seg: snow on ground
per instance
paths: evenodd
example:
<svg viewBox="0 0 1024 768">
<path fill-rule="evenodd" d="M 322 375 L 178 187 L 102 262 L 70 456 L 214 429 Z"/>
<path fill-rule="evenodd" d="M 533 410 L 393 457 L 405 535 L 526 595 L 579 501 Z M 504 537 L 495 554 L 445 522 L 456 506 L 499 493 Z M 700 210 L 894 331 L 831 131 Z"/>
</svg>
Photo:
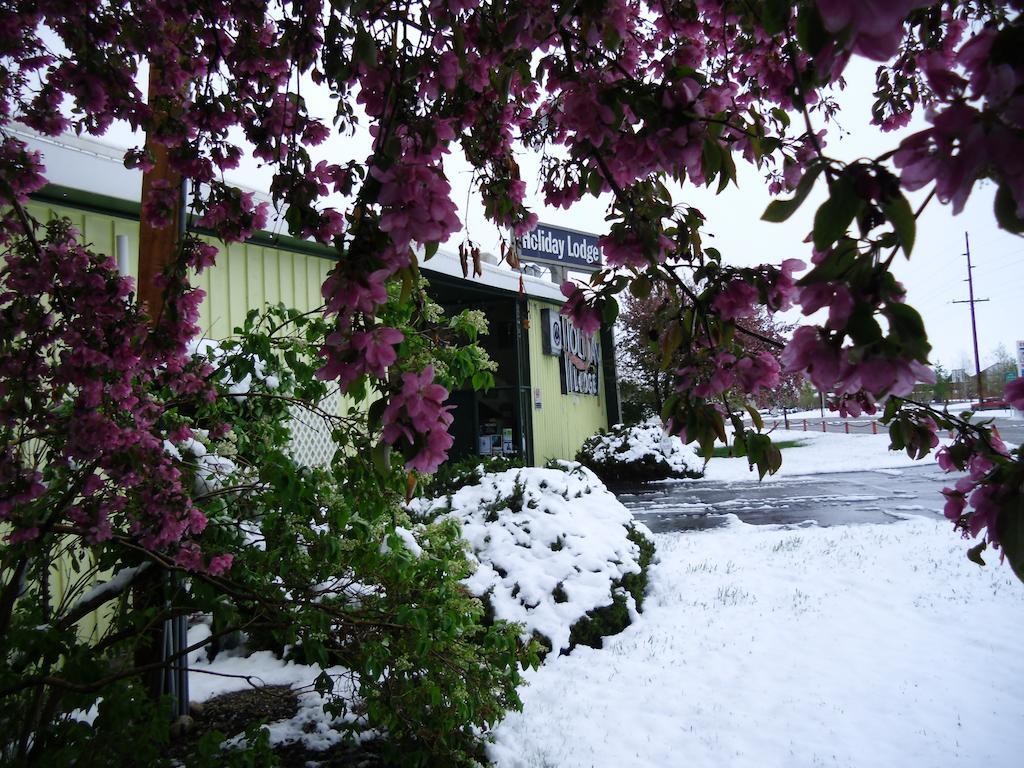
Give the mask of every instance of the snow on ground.
<svg viewBox="0 0 1024 768">
<path fill-rule="evenodd" d="M 189 701 L 202 702 L 226 693 L 271 685 L 287 685 L 297 692 L 298 708 L 294 717 L 267 725 L 271 745 L 298 742 L 313 750 L 325 750 L 342 742 L 345 736 L 339 726 L 345 722 L 355 722 L 358 718 L 350 712 L 334 718 L 325 714 L 323 707 L 328 699 L 314 690 L 314 683 L 324 669 L 282 660 L 269 651 L 247 652 L 242 648 L 219 654 L 214 661 L 208 661 L 204 650 L 189 655 Z M 340 666 L 325 670 L 333 679 L 335 693 L 350 702 L 356 702 L 356 685 L 349 671 Z M 190 646 L 209 635 L 208 626 L 200 624 L 189 629 Z M 364 739 L 379 735 L 366 728 L 360 732 L 359 738 Z"/>
<path fill-rule="evenodd" d="M 911 518 L 894 524 L 788 530 L 733 522 L 729 527 L 702 532 L 655 535 L 660 561 L 655 567 L 643 617 L 597 651 L 582 646 L 528 674 L 530 685 L 521 690 L 525 709 L 505 718 L 489 751 L 498 768 L 647 767 L 888 766 L 1019 766 L 1024 749 L 1024 658 L 1019 651 L 1024 612 L 1024 587 L 1006 566 L 977 567 L 964 557 L 965 544 L 945 522 Z"/>
<path fill-rule="evenodd" d="M 800 441 L 803 445 L 782 449 L 783 467 L 774 475 L 766 475 L 765 481 L 801 475 L 864 470 L 899 469 L 935 462 L 934 452 L 921 461 L 913 460 L 903 451 L 889 451 L 890 440 L 887 434 L 869 435 L 792 431 L 778 429 L 771 432 L 773 442 Z M 731 458 L 713 458 L 705 468 L 704 481 L 711 480 L 732 481 L 757 478 L 756 470 L 751 473 L 746 457 Z"/>
</svg>

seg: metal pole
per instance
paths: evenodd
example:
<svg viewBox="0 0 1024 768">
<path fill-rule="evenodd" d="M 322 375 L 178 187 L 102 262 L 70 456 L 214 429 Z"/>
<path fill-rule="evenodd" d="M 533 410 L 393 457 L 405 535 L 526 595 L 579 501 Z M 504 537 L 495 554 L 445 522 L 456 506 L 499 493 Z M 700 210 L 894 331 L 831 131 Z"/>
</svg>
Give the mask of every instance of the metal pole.
<svg viewBox="0 0 1024 768">
<path fill-rule="evenodd" d="M 968 233 L 965 230 L 965 241 L 967 262 L 969 294 L 972 331 L 973 346 L 976 365 L 976 374 L 979 403 L 984 397 L 984 393 L 983 380 L 981 371 L 979 349 L 976 324 L 975 302 L 973 288 L 973 280 L 971 258 Z"/>
<path fill-rule="evenodd" d="M 127 235 L 120 234 L 116 236 L 116 258 L 118 271 L 123 278 L 129 276 L 129 247 Z"/>
<path fill-rule="evenodd" d="M 967 259 L 967 279 L 969 290 L 969 299 L 965 301 L 956 301 L 952 303 L 968 303 L 970 307 L 973 345 L 976 367 L 977 394 L 979 402 L 984 398 L 984 389 L 980 363 L 980 358 L 976 324 L 975 304 L 989 299 L 974 299 L 972 265 L 968 234 L 965 230 L 965 255 Z"/>
</svg>

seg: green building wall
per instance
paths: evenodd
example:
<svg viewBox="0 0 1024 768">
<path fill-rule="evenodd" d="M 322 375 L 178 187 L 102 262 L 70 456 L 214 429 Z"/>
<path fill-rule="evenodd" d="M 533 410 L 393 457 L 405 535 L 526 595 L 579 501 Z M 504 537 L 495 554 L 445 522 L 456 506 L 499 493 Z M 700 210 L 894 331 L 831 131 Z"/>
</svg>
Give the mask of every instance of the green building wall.
<svg viewBox="0 0 1024 768">
<path fill-rule="evenodd" d="M 561 393 L 559 357 L 543 354 L 541 311 L 546 308 L 558 311 L 562 305 L 535 299 L 529 299 L 529 343 L 532 427 L 535 465 L 542 465 L 550 458 L 573 458 L 585 439 L 608 426 L 605 393 L 607 381 L 602 365 L 599 375 L 599 392 L 597 396 Z M 541 408 L 536 408 L 536 389 L 540 390 Z M 602 346 L 602 356 L 609 353 Z"/>
</svg>

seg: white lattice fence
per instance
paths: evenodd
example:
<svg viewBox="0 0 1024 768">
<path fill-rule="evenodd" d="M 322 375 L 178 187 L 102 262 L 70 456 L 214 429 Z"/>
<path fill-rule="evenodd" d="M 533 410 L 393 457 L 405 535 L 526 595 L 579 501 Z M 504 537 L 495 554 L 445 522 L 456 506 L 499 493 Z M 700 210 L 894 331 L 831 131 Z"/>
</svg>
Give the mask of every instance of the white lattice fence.
<svg viewBox="0 0 1024 768">
<path fill-rule="evenodd" d="M 313 411 L 308 410 L 297 405 L 290 407 L 292 439 L 291 444 L 292 456 L 297 463 L 311 467 L 324 467 L 330 464 L 337 447 L 331 436 L 332 426 L 328 419 Z M 319 403 L 318 407 L 321 411 L 331 414 L 340 414 L 340 395 L 335 391 Z"/>
</svg>

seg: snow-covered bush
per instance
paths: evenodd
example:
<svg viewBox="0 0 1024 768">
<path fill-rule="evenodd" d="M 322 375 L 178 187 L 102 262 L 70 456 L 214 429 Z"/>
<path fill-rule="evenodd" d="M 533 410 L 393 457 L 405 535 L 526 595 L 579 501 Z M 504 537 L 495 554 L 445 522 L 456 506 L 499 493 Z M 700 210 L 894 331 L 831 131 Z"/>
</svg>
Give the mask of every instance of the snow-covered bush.
<svg viewBox="0 0 1024 768">
<path fill-rule="evenodd" d="M 609 432 L 596 434 L 586 440 L 577 455 L 577 461 L 591 469 L 605 482 L 638 481 L 652 481 L 672 478 L 699 477 L 703 474 L 703 461 L 697 454 L 694 445 L 685 444 L 676 436 L 665 434 L 660 423 L 656 419 L 634 426 L 614 425 Z"/>
<path fill-rule="evenodd" d="M 479 565 L 474 574 L 464 581 L 470 592 L 486 601 L 496 619 L 522 624 L 524 638 L 536 637 L 554 652 L 565 653 L 580 643 L 600 647 L 600 636 L 622 631 L 642 606 L 647 566 L 654 555 L 648 532 L 589 469 L 572 462 L 563 462 L 561 468 L 524 468 L 483 475 L 478 482 L 440 499 L 414 501 L 410 511 L 422 520 L 445 516 L 461 521 L 463 532 Z"/>
</svg>

